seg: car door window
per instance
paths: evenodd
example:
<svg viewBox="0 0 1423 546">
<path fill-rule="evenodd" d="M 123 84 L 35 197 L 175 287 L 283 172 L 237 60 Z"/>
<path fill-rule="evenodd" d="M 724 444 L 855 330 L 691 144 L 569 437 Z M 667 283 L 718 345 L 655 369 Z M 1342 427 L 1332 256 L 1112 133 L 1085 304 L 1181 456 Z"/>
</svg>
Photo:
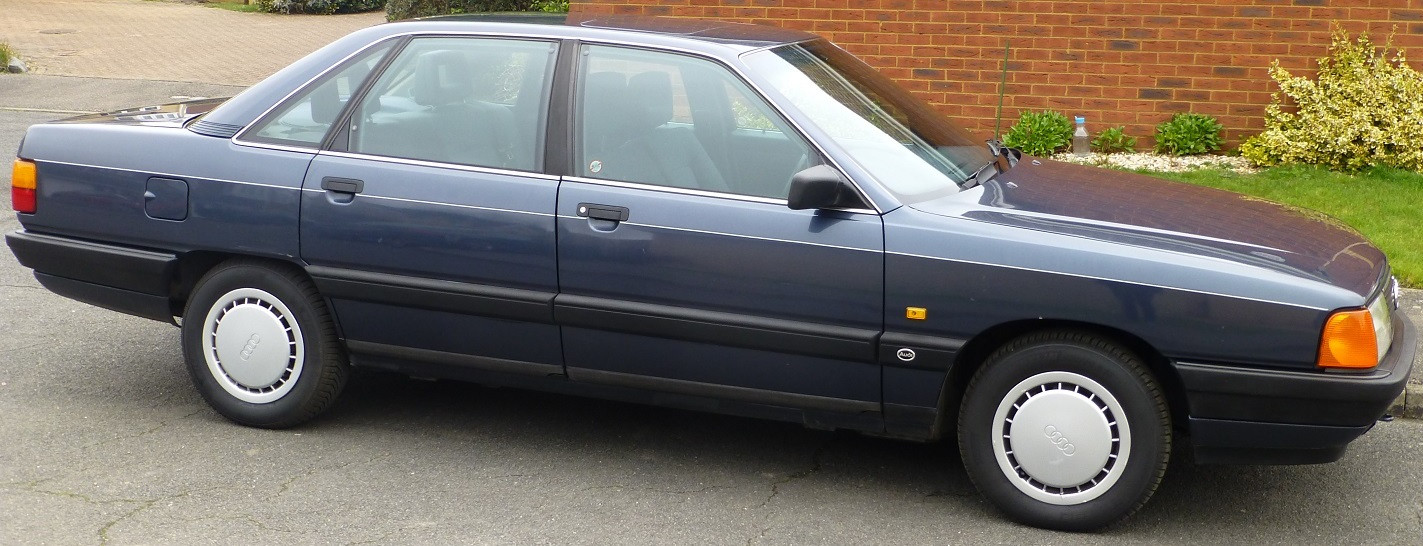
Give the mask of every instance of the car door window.
<svg viewBox="0 0 1423 546">
<path fill-rule="evenodd" d="M 255 125 L 249 140 L 266 143 L 310 147 L 318 147 L 334 123 L 347 102 L 391 48 L 391 43 L 386 43 L 364 53 L 293 101 L 289 101 L 286 106 L 269 115 Z"/>
<path fill-rule="evenodd" d="M 585 46 L 582 57 L 575 173 L 590 178 L 632 182 L 777 199 L 785 199 L 791 174 L 820 161 L 811 148 L 765 101 L 724 66 L 701 58 L 662 52 L 604 46 Z"/>
<path fill-rule="evenodd" d="M 555 45 L 549 42 L 500 39 L 439 37 L 414 39 L 395 59 L 356 108 L 347 145 L 348 152 L 410 159 L 517 170 L 536 170 L 540 164 L 544 108 Z"/>
</svg>

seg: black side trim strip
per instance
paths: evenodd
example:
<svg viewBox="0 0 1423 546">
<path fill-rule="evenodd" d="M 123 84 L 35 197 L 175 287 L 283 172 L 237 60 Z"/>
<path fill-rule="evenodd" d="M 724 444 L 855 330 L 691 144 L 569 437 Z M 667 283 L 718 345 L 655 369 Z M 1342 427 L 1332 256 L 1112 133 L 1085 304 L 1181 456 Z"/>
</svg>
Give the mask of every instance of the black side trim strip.
<svg viewBox="0 0 1423 546">
<path fill-rule="evenodd" d="M 34 276 L 45 288 L 61 296 L 114 311 L 173 324 L 173 315 L 169 299 L 165 296 L 153 295 L 45 274 L 40 272 L 35 272 Z"/>
<path fill-rule="evenodd" d="M 881 405 L 875 402 L 854 400 L 714 384 L 581 368 L 570 368 L 566 369 L 571 380 L 613 386 L 665 392 L 670 393 L 776 406 L 827 411 L 841 413 L 878 413 Z"/>
<path fill-rule="evenodd" d="M 39 273 L 151 295 L 167 297 L 169 286 L 175 274 L 177 259 L 174 254 L 149 251 L 23 231 L 6 234 L 6 241 L 21 264 Z"/>
<path fill-rule="evenodd" d="M 951 368 L 958 351 L 966 344 L 965 340 L 913 334 L 887 332 L 880 337 L 878 357 L 881 365 L 946 371 Z M 913 352 L 910 360 L 904 360 L 898 352 L 902 349 L 909 349 Z"/>
<path fill-rule="evenodd" d="M 915 440 L 924 440 L 935 439 L 940 432 L 939 428 L 941 413 L 937 407 L 925 407 L 894 404 L 886 402 L 884 406 L 885 434 L 892 437 Z"/>
<path fill-rule="evenodd" d="M 348 340 L 346 344 L 349 351 L 357 356 L 364 355 L 410 361 L 425 362 L 513 374 L 543 376 L 563 374 L 563 367 L 559 365 L 504 359 L 405 347 L 360 341 Z"/>
<path fill-rule="evenodd" d="M 554 320 L 551 305 L 554 293 L 546 292 L 351 270 L 311 265 L 307 270 L 322 293 L 332 298 L 390 304 L 434 310 L 544 323 L 550 323 Z"/>
<path fill-rule="evenodd" d="M 822 324 L 632 302 L 585 296 L 559 294 L 554 301 L 554 317 L 560 325 L 633 333 L 637 334 L 855 361 L 873 362 L 875 357 L 875 340 L 879 331 Z"/>
</svg>

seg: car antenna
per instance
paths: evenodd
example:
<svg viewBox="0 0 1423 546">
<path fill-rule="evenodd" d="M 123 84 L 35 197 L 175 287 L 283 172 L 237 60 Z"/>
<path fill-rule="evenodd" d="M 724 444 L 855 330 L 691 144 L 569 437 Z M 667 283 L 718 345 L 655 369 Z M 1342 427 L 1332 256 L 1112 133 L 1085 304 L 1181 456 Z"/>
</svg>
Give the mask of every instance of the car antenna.
<svg viewBox="0 0 1423 546">
<path fill-rule="evenodd" d="M 994 140 L 1001 142 L 1001 124 L 1003 103 L 1005 91 L 1011 40 L 1005 37 L 1005 47 L 999 88 L 997 109 L 995 118 L 995 129 Z"/>
</svg>

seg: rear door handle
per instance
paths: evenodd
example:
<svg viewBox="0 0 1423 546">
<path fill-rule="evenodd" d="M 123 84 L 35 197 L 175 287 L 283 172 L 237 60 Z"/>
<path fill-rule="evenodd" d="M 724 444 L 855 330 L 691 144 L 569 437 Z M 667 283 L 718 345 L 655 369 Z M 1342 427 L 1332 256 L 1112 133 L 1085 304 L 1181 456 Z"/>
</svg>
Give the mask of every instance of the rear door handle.
<svg viewBox="0 0 1423 546">
<path fill-rule="evenodd" d="M 577 215 L 581 217 L 618 222 L 626 221 L 629 217 L 629 209 L 624 207 L 587 203 L 579 203 L 577 209 Z"/>
<path fill-rule="evenodd" d="M 362 180 L 337 177 L 323 177 L 321 183 L 321 188 L 324 190 L 341 193 L 355 194 L 362 192 L 364 184 Z"/>
</svg>

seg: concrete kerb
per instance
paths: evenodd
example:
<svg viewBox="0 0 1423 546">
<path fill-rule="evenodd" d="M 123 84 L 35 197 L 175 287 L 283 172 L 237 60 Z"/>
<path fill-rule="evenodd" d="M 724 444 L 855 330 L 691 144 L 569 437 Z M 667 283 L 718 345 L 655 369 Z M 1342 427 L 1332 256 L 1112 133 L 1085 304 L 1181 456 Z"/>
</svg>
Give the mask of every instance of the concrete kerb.
<svg viewBox="0 0 1423 546">
<path fill-rule="evenodd" d="M 1387 412 L 1391 415 L 1416 419 L 1423 419 L 1423 347 L 1421 347 L 1415 358 L 1411 374 L 1404 392 L 1400 394 Z M 1402 289 L 1399 308 L 1412 322 L 1417 327 L 1423 328 L 1423 290 L 1413 289 Z"/>
</svg>

